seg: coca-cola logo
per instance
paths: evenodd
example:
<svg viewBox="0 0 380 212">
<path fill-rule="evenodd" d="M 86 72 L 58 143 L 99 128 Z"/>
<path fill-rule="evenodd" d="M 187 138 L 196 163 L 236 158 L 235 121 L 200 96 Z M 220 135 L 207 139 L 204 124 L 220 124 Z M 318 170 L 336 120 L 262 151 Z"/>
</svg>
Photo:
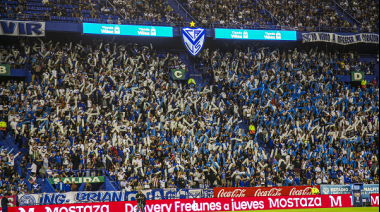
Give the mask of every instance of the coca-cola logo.
<svg viewBox="0 0 380 212">
<path fill-rule="evenodd" d="M 312 194 L 311 189 L 311 187 L 308 187 L 302 190 L 298 190 L 294 187 L 295 188 L 292 188 L 289 194 L 289 196 L 297 196 L 310 195 Z"/>
<path fill-rule="evenodd" d="M 282 196 L 281 194 L 282 188 L 273 188 L 268 191 L 262 191 L 261 189 L 257 189 L 254 196 L 263 196 L 261 197 L 268 196 Z"/>
<path fill-rule="evenodd" d="M 223 189 L 221 189 L 218 193 L 218 198 L 221 197 L 245 197 L 245 191 L 247 190 L 243 189 L 236 189 L 232 191 L 226 191 Z"/>
</svg>

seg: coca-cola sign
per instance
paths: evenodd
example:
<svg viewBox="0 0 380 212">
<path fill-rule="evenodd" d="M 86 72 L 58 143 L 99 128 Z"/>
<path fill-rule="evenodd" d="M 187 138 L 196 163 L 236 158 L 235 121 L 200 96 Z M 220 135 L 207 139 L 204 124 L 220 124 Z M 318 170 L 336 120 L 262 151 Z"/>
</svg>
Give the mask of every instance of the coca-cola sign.
<svg viewBox="0 0 380 212">
<path fill-rule="evenodd" d="M 299 196 L 312 195 L 312 186 L 290 186 L 286 187 L 255 187 L 233 188 L 214 188 L 214 197 L 218 198 L 245 197 L 255 197 L 278 196 Z M 319 185 L 317 188 L 320 189 Z"/>
</svg>

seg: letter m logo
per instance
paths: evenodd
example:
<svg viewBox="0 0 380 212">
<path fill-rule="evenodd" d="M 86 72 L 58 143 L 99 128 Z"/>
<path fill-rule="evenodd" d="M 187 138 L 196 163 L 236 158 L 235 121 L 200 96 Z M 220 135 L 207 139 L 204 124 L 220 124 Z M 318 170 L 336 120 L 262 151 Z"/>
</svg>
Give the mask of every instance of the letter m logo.
<svg viewBox="0 0 380 212">
<path fill-rule="evenodd" d="M 371 196 L 371 203 L 372 207 L 377 206 L 379 206 L 379 196 Z"/>
<path fill-rule="evenodd" d="M 331 201 L 331 207 L 342 207 L 342 205 L 341 196 L 337 196 L 337 199 L 333 198 L 335 197 L 330 195 L 329 197 Z"/>
</svg>

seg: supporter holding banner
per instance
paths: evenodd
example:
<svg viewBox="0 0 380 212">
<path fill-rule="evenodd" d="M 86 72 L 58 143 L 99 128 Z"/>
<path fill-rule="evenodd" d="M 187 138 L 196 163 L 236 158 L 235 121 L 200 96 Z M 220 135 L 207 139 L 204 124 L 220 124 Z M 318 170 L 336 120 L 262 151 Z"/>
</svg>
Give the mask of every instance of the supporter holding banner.
<svg viewBox="0 0 380 212">
<path fill-rule="evenodd" d="M 379 42 L 379 35 L 377 34 L 363 34 L 365 33 L 350 35 L 342 35 L 334 33 L 312 32 L 314 33 L 303 33 L 302 35 L 303 43 L 316 42 L 324 42 L 335 43 L 343 45 L 347 45 L 359 43 L 373 43 L 378 44 Z"/>
<path fill-rule="evenodd" d="M 214 188 L 214 197 L 218 198 L 225 197 L 247 197 L 270 196 L 293 196 L 312 195 L 312 190 L 313 186 L 289 186 L 287 187 L 257 187 L 235 188 L 231 187 L 227 188 Z M 320 186 L 316 187 L 320 190 Z"/>
<path fill-rule="evenodd" d="M 286 209 L 309 208 L 329 208 L 352 207 L 351 195 L 327 195 L 292 197 L 288 196 L 280 197 L 261 197 L 229 198 L 218 198 L 186 199 L 180 200 L 176 199 L 166 200 L 154 200 L 148 201 L 144 211 L 150 212 L 154 211 L 167 212 L 191 212 L 200 211 L 204 212 L 211 211 L 234 211 L 257 210 Z M 114 212 L 114 211 L 123 212 L 136 212 L 136 201 L 130 202 L 120 202 L 108 202 L 98 203 L 76 204 L 52 205 L 22 207 L 12 208 L 9 212 L 38 212 L 43 212 L 66 211 L 74 212 L 85 211 Z"/>
</svg>

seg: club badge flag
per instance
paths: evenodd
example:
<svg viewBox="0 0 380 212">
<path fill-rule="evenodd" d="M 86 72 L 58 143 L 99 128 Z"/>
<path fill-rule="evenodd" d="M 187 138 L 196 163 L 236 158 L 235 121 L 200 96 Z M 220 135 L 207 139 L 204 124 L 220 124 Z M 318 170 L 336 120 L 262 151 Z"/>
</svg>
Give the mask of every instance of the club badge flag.
<svg viewBox="0 0 380 212">
<path fill-rule="evenodd" d="M 10 65 L 8 64 L 0 64 L 0 76 L 10 76 Z"/>
<path fill-rule="evenodd" d="M 351 74 L 351 80 L 354 81 L 362 81 L 365 77 L 365 72 L 361 71 L 357 72 L 359 71 L 352 71 Z"/>
<path fill-rule="evenodd" d="M 172 74 L 172 78 L 175 80 L 184 80 L 185 78 L 185 69 L 171 69 Z"/>
</svg>

